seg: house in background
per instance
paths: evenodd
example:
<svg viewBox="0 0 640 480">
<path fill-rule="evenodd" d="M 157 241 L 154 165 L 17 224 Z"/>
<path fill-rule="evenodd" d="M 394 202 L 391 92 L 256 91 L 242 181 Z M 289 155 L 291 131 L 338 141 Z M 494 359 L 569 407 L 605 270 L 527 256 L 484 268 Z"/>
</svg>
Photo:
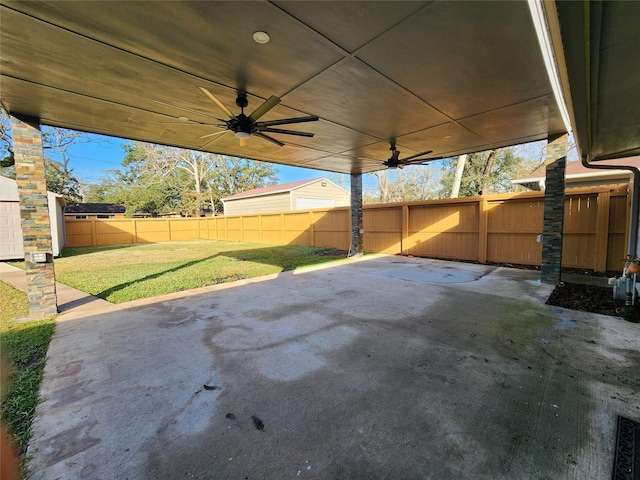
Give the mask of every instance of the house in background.
<svg viewBox="0 0 640 480">
<path fill-rule="evenodd" d="M 350 205 L 350 193 L 326 178 L 315 178 L 312 179 L 254 189 L 239 193 L 222 199 L 225 215 L 235 215 L 281 211 L 306 210 L 318 208 L 329 208 Z"/>
<path fill-rule="evenodd" d="M 571 188 L 615 185 L 628 184 L 632 182 L 633 175 L 629 170 L 605 169 L 593 169 L 585 167 L 580 161 L 567 162 L 565 174 L 566 188 Z M 542 191 L 545 189 L 545 180 L 546 178 L 544 166 L 541 169 L 527 176 L 512 180 L 512 184 L 522 186 L 531 190 Z M 640 168 L 640 156 L 635 156 L 622 159 L 607 161 L 599 161 L 596 165 L 622 165 Z"/>
<path fill-rule="evenodd" d="M 24 245 L 17 184 L 15 180 L 0 176 L 0 260 L 13 260 L 24 259 Z M 52 252 L 54 256 L 58 256 L 65 243 L 65 227 L 63 214 L 66 203 L 63 196 L 55 193 L 47 192 L 48 207 L 52 240 Z"/>
<path fill-rule="evenodd" d="M 65 217 L 73 219 L 89 219 L 93 218 L 102 219 L 109 219 L 124 218 L 126 209 L 125 206 L 116 204 L 96 203 L 74 203 L 67 205 L 65 212 Z"/>
</svg>

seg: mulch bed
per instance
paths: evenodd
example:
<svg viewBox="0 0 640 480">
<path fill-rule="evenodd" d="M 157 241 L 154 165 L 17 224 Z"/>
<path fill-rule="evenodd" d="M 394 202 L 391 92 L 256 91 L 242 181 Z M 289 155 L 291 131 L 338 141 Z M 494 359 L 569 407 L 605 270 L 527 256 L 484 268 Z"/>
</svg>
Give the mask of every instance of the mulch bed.
<svg viewBox="0 0 640 480">
<path fill-rule="evenodd" d="M 556 286 L 546 303 L 550 305 L 588 312 L 622 317 L 635 323 L 640 322 L 640 309 L 638 303 L 634 306 L 625 306 L 624 300 L 614 300 L 611 288 L 591 285 L 587 285 L 571 283 L 566 283 Z"/>
</svg>

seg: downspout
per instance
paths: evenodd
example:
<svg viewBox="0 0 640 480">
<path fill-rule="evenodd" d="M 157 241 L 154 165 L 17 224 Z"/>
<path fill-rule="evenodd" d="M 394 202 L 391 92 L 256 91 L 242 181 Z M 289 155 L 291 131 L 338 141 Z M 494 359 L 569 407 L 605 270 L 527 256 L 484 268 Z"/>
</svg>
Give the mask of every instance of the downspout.
<svg viewBox="0 0 640 480">
<path fill-rule="evenodd" d="M 629 258 L 633 258 L 637 256 L 638 238 L 638 219 L 640 203 L 640 171 L 637 167 L 618 165 L 597 165 L 588 161 L 587 156 L 582 156 L 581 161 L 583 166 L 589 169 L 616 170 L 626 170 L 633 173 L 633 182 L 632 191 L 631 210 L 630 214 L 631 216 L 628 249 L 628 254 Z"/>
</svg>

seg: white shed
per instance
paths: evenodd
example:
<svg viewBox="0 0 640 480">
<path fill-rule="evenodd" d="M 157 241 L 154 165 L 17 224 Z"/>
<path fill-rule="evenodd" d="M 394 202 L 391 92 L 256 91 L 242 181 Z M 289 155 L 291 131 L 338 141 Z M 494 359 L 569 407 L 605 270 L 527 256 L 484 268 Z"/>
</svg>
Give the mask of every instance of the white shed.
<svg viewBox="0 0 640 480">
<path fill-rule="evenodd" d="M 350 193 L 326 178 L 315 178 L 306 180 L 279 185 L 253 189 L 222 199 L 225 215 L 237 215 L 278 211 L 307 210 L 317 208 L 329 208 L 350 205 Z"/>
<path fill-rule="evenodd" d="M 23 238 L 20 213 L 18 190 L 17 184 L 15 180 L 0 176 L 0 260 L 24 259 Z M 64 207 L 66 203 L 62 195 L 47 191 L 48 204 L 51 226 L 53 256 L 58 256 L 65 243 Z"/>
</svg>

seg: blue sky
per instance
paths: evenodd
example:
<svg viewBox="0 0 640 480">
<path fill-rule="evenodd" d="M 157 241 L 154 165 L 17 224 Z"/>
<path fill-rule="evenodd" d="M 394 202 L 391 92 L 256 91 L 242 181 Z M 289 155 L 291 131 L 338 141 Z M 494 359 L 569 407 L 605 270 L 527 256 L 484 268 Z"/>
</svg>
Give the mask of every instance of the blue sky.
<svg viewBox="0 0 640 480">
<path fill-rule="evenodd" d="M 128 141 L 122 139 L 91 134 L 90 136 L 95 142 L 75 145 L 69 149 L 68 154 L 70 161 L 70 165 L 76 177 L 84 184 L 98 183 L 104 172 L 111 169 L 119 169 L 124 156 L 123 144 Z M 285 166 L 274 164 L 278 171 L 279 183 L 285 183 L 325 176 L 336 181 L 338 174 L 317 170 Z"/>
</svg>

